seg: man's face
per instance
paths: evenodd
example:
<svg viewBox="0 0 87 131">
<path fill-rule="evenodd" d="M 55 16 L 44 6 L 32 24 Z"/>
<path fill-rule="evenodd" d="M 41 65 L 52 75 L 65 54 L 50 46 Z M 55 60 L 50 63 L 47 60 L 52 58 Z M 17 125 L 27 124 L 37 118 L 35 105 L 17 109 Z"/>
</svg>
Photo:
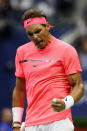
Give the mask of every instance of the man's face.
<svg viewBox="0 0 87 131">
<path fill-rule="evenodd" d="M 40 24 L 34 24 L 36 25 L 32 25 L 26 28 L 26 33 L 27 33 L 30 40 L 34 42 L 37 47 L 37 48 L 41 49 L 45 48 L 49 41 L 49 34 L 50 36 L 49 30 L 50 28 L 48 24 L 45 26 L 44 26 Z"/>
</svg>

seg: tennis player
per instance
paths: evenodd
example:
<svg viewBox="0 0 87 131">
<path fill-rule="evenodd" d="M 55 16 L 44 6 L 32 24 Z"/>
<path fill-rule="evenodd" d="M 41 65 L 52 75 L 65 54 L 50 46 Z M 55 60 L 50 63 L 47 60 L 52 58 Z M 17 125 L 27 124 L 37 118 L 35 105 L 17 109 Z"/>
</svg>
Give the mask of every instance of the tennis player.
<svg viewBox="0 0 87 131">
<path fill-rule="evenodd" d="M 19 131 L 21 126 L 21 122 L 24 109 L 25 97 L 26 94 L 27 96 L 27 102 L 28 106 L 27 106 L 25 122 L 24 127 L 25 125 L 25 131 L 74 131 L 74 126 L 72 121 L 71 108 L 74 104 L 78 102 L 84 94 L 84 88 L 81 76 L 81 74 L 82 68 L 81 70 L 79 59 L 76 50 L 70 45 L 56 38 L 52 35 L 50 33 L 50 29 L 52 26 L 47 22 L 47 18 L 45 14 L 44 13 L 40 11 L 35 9 L 30 9 L 32 10 L 28 10 L 23 14 L 22 19 L 25 30 L 28 36 L 31 41 L 21 46 L 17 49 L 15 61 L 16 69 L 15 73 L 16 79 L 16 87 L 14 88 L 13 95 L 13 106 L 12 110 L 13 114 L 13 131 Z"/>
</svg>

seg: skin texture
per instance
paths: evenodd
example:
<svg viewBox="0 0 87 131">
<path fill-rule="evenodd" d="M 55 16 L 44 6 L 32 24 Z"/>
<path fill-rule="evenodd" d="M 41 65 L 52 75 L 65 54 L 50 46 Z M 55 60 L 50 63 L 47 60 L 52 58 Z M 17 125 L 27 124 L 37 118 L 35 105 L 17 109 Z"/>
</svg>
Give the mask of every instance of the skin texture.
<svg viewBox="0 0 87 131">
<path fill-rule="evenodd" d="M 52 38 L 51 34 L 49 33 L 50 27 L 48 22 L 46 25 L 46 28 L 44 25 L 38 24 L 30 26 L 26 28 L 26 33 L 28 34 L 28 38 L 35 43 L 36 47 L 40 49 L 44 49 L 50 42 Z"/>
<path fill-rule="evenodd" d="M 52 38 L 51 34 L 49 33 L 50 27 L 48 23 L 47 22 L 46 26 L 44 26 L 40 24 L 30 26 L 26 28 L 26 32 L 28 35 L 29 39 L 35 43 L 36 47 L 40 49 L 44 49 L 50 42 Z M 25 99 L 25 80 L 24 78 L 20 78 L 16 77 L 16 86 L 13 92 L 13 101 L 12 106 L 15 107 L 22 107 L 22 108 L 24 107 Z M 21 129 L 19 128 L 14 128 L 13 131 L 18 131 Z"/>
<path fill-rule="evenodd" d="M 15 107 L 20 107 L 24 108 L 25 98 L 25 79 L 23 78 L 16 77 L 16 87 L 14 89 L 13 93 L 13 97 L 12 106 Z M 20 128 L 13 128 L 13 131 L 20 131 Z M 16 123 L 16 122 L 15 121 L 15 123 Z"/>
<path fill-rule="evenodd" d="M 42 25 L 38 24 L 39 25 L 33 25 L 29 27 L 26 28 L 26 32 L 28 35 L 29 39 L 35 43 L 36 47 L 40 49 L 44 49 L 50 42 L 52 39 L 52 37 L 50 33 L 49 34 L 50 27 L 48 23 L 47 22 L 46 27 Z M 75 73 L 77 74 L 72 74 L 68 76 L 68 79 L 71 85 L 72 85 L 72 89 L 70 93 L 70 94 L 73 98 L 75 102 L 75 103 L 79 101 L 83 95 L 84 93 L 84 87 L 82 82 L 81 73 Z M 25 80 L 24 78 L 20 78 L 16 77 L 16 86 L 13 92 L 13 104 L 12 102 L 13 107 L 22 107 L 22 108 L 24 107 L 25 99 Z M 64 110 L 65 108 L 65 104 L 61 99 L 57 99 L 57 103 L 56 104 L 52 102 L 50 103 L 54 111 L 58 112 Z M 13 131 L 18 131 L 21 129 L 19 128 L 14 128 Z"/>
<path fill-rule="evenodd" d="M 84 93 L 84 87 L 82 82 L 81 73 L 77 73 L 75 74 L 69 75 L 68 77 L 69 81 L 72 86 L 72 90 L 71 90 L 70 94 L 73 98 L 75 102 L 75 103 L 79 101 L 83 95 Z M 16 88 L 14 89 L 13 96 L 13 107 L 17 106 L 20 107 L 24 107 L 25 97 L 25 79 L 23 78 L 18 78 L 17 76 L 16 81 Z M 65 104 L 61 99 L 57 99 L 58 103 L 56 104 L 55 105 L 52 101 L 51 104 L 51 105 L 54 111 L 59 112 L 65 109 Z M 19 131 L 20 129 L 18 128 L 14 128 L 13 131 Z"/>
<path fill-rule="evenodd" d="M 14 128 L 13 131 L 20 131 L 20 128 Z"/>
<path fill-rule="evenodd" d="M 73 98 L 74 99 L 74 103 L 77 103 L 81 98 L 84 94 L 84 87 L 81 76 L 81 73 L 77 73 L 75 74 L 70 75 L 69 74 L 68 79 L 72 87 L 72 89 L 70 93 L 70 94 Z M 52 102 L 51 101 L 51 105 L 54 111 L 59 112 L 65 109 L 65 104 L 61 99 L 57 99 L 57 103 L 56 104 Z"/>
<path fill-rule="evenodd" d="M 25 99 L 25 79 L 24 78 L 20 78 L 16 77 L 16 87 L 14 88 L 13 95 L 13 104 L 12 102 L 13 107 L 24 107 Z"/>
</svg>

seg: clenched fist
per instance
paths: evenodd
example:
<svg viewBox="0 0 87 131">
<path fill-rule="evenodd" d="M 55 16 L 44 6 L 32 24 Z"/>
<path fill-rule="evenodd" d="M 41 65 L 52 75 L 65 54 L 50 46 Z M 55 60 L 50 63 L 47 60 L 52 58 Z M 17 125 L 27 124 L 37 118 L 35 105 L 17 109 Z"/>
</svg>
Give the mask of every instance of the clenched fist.
<svg viewBox="0 0 87 131">
<path fill-rule="evenodd" d="M 13 128 L 13 131 L 20 131 L 20 128 Z"/>
<path fill-rule="evenodd" d="M 54 111 L 59 112 L 64 110 L 65 108 L 65 104 L 63 100 L 62 99 L 54 98 L 57 100 L 55 101 L 52 100 L 51 103 L 51 105 Z"/>
</svg>

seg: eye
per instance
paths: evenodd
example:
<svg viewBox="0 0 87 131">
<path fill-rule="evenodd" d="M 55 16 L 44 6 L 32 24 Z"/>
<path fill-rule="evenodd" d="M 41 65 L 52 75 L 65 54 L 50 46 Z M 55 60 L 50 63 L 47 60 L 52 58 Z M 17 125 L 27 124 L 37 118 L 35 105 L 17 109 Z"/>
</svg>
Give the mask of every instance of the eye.
<svg viewBox="0 0 87 131">
<path fill-rule="evenodd" d="M 32 36 L 34 34 L 32 33 L 28 33 L 29 36 Z"/>
<path fill-rule="evenodd" d="M 36 31 L 35 34 L 42 32 L 41 31 L 41 29 L 40 29 Z"/>
</svg>

